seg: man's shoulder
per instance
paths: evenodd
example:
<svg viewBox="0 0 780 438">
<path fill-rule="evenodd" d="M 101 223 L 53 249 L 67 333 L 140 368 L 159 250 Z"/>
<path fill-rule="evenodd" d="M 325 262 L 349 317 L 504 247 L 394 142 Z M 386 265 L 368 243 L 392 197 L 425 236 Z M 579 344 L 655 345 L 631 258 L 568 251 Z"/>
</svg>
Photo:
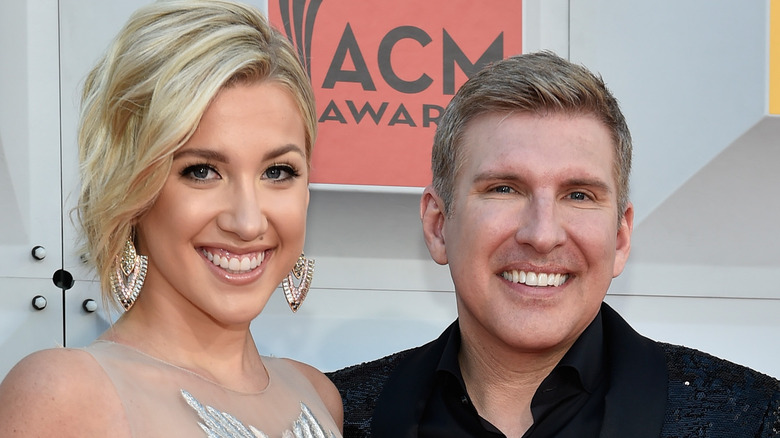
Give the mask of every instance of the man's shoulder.
<svg viewBox="0 0 780 438">
<path fill-rule="evenodd" d="M 388 379 L 401 361 L 423 347 L 417 347 L 402 351 L 371 361 L 351 366 L 325 374 L 331 379 L 338 389 L 342 398 L 344 409 L 344 436 L 357 437 L 367 437 L 371 435 L 371 423 L 377 401 Z"/>
<path fill-rule="evenodd" d="M 679 345 L 658 342 L 666 357 L 670 383 L 682 384 L 684 386 L 702 386 L 731 388 L 735 391 L 756 392 L 763 394 L 772 394 L 780 391 L 780 380 L 755 370 L 692 348 Z"/>
<path fill-rule="evenodd" d="M 666 429 L 685 430 L 691 434 L 705 433 L 708 428 L 741 431 L 747 436 L 772 436 L 780 430 L 780 383 L 777 379 L 752 369 L 692 348 L 658 342 L 666 357 L 669 380 L 666 421 Z"/>
<path fill-rule="evenodd" d="M 346 367 L 326 374 L 340 389 L 344 388 L 349 391 L 366 392 L 370 392 L 376 390 L 380 391 L 385 382 L 395 369 L 399 362 L 422 347 L 417 347 L 394 353 L 378 359 Z"/>
<path fill-rule="evenodd" d="M 343 394 L 349 392 L 353 394 L 369 394 L 378 396 L 387 380 L 401 363 L 403 363 L 404 371 L 425 369 L 429 372 L 428 367 L 434 366 L 453 331 L 457 330 L 457 321 L 446 328 L 439 337 L 425 344 L 394 353 L 378 359 L 347 367 L 327 374 Z"/>
</svg>

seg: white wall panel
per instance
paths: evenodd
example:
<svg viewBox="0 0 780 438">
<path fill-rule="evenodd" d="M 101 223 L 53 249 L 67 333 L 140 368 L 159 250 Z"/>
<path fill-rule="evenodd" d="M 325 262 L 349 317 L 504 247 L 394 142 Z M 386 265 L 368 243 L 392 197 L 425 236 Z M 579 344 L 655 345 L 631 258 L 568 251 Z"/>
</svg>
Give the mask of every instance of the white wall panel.
<svg viewBox="0 0 780 438">
<path fill-rule="evenodd" d="M 100 284 L 95 281 L 83 281 L 77 280 L 72 288 L 65 293 L 63 306 L 66 317 L 66 324 L 64 336 L 66 345 L 70 347 L 80 347 L 88 345 L 109 327 L 111 321 L 117 319 L 117 313 L 103 304 L 100 294 Z M 92 311 L 84 305 L 87 300 L 93 300 L 97 310 Z"/>
<path fill-rule="evenodd" d="M 55 288 L 51 287 L 51 281 L 46 279 L 0 278 L 0 285 L 2 289 L 0 296 L 0 349 L 3 353 L 0 357 L 0 377 L 4 376 L 13 366 L 17 362 L 25 356 L 35 351 L 46 348 L 50 348 L 63 345 L 63 329 L 62 292 Z M 32 299 L 39 295 L 45 300 L 46 306 L 40 310 L 35 309 L 32 304 Z"/>
<path fill-rule="evenodd" d="M 277 290 L 260 317 L 252 324 L 252 331 L 261 353 L 294 358 L 314 365 L 327 371 L 362 362 L 379 358 L 389 354 L 426 343 L 436 338 L 456 317 L 454 293 L 448 292 L 420 292 L 416 291 L 323 289 L 316 288 L 311 290 L 306 301 L 297 313 L 293 314 L 286 303 L 281 290 Z"/>
<path fill-rule="evenodd" d="M 777 350 L 777 335 L 780 331 L 780 300 L 688 297 L 670 296 L 630 296 L 609 294 L 606 301 L 615 309 L 641 334 L 656 340 L 688 346 L 734 362 L 742 364 L 776 377 L 780 377 L 780 363 Z"/>
<path fill-rule="evenodd" d="M 762 118 L 766 114 L 768 43 L 768 2 L 764 0 L 723 0 L 716 2 L 705 0 L 630 2 L 619 0 L 571 0 L 571 60 L 582 63 L 601 74 L 620 102 L 633 134 L 636 150 L 632 183 L 632 197 L 637 205 L 637 219 L 639 223 L 689 178 Z"/>
<path fill-rule="evenodd" d="M 550 50 L 565 58 L 569 57 L 570 22 L 569 9 L 569 0 L 524 0 L 523 9 L 523 52 L 532 52 L 542 50 Z"/>
<path fill-rule="evenodd" d="M 0 6 L 0 212 L 0 277 L 35 278 L 50 278 L 62 265 L 60 178 L 58 57 L 56 0 L 36 0 L 27 2 L 3 2 Z M 37 261 L 32 258 L 31 249 L 36 246 L 44 246 L 47 258 Z"/>
</svg>

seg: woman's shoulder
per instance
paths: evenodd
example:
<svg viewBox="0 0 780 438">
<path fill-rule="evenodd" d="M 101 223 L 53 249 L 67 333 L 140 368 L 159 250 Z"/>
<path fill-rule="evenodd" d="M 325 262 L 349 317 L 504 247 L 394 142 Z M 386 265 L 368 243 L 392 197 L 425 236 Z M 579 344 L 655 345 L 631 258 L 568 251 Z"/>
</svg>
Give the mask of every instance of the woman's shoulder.
<svg viewBox="0 0 780 438">
<path fill-rule="evenodd" d="M 321 390 L 328 391 L 332 390 L 338 392 L 329 378 L 315 367 L 302 362 L 287 358 L 275 359 L 290 366 L 305 377 L 314 387 L 319 393 Z"/>
<path fill-rule="evenodd" d="M 19 394 L 30 393 L 44 399 L 49 399 L 59 393 L 64 395 L 78 393 L 82 386 L 88 389 L 89 385 L 82 385 L 94 377 L 94 370 L 99 367 L 89 354 L 82 350 L 67 348 L 53 348 L 35 352 L 25 357 L 12 368 L 3 381 L 0 387 L 0 396 L 9 391 Z"/>
<path fill-rule="evenodd" d="M 87 436 L 91 430 L 104 430 L 101 425 L 113 424 L 116 429 L 118 419 L 124 418 L 123 410 L 110 381 L 96 361 L 85 350 L 66 348 L 53 348 L 32 353 L 15 365 L 0 384 L 0 436 L 47 436 L 55 433 L 59 436 Z"/>
<path fill-rule="evenodd" d="M 341 397 L 336 387 L 328 377 L 316 368 L 308 364 L 287 358 L 278 359 L 290 365 L 306 378 L 312 385 L 324 403 L 337 425 L 341 425 L 343 421 L 343 407 Z"/>
</svg>

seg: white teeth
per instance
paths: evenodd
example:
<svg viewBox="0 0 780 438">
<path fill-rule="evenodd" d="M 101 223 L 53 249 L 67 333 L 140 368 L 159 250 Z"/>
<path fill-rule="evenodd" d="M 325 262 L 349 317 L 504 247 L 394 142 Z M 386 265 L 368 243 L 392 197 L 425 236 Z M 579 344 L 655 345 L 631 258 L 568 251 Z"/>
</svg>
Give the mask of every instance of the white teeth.
<svg viewBox="0 0 780 438">
<path fill-rule="evenodd" d="M 264 258 L 264 252 L 257 255 L 239 257 L 235 257 L 221 256 L 217 254 L 213 254 L 204 249 L 202 252 L 214 265 L 235 274 L 248 272 L 258 267 L 262 262 Z"/>
<path fill-rule="evenodd" d="M 535 286 L 542 287 L 549 286 L 556 287 L 565 283 L 568 278 L 568 274 L 539 273 L 511 270 L 502 273 L 502 277 L 509 281 L 520 284 L 524 284 L 528 286 Z"/>
</svg>

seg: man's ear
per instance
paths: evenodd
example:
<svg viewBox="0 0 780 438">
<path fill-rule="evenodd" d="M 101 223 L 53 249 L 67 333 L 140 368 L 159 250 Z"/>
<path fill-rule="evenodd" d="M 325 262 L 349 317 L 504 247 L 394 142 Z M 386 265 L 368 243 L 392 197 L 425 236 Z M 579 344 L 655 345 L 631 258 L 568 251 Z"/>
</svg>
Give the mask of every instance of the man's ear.
<svg viewBox="0 0 780 438">
<path fill-rule="evenodd" d="M 444 229 L 445 215 L 442 201 L 431 185 L 425 188 L 420 201 L 420 214 L 425 242 L 431 256 L 435 262 L 442 265 L 447 264 L 448 260 L 446 255 Z"/>
<path fill-rule="evenodd" d="M 616 243 L 616 253 L 613 271 L 613 278 L 621 274 L 627 262 L 629 256 L 631 245 L 631 238 L 633 230 L 633 222 L 634 214 L 633 205 L 629 202 L 623 215 L 618 224 Z"/>
</svg>

